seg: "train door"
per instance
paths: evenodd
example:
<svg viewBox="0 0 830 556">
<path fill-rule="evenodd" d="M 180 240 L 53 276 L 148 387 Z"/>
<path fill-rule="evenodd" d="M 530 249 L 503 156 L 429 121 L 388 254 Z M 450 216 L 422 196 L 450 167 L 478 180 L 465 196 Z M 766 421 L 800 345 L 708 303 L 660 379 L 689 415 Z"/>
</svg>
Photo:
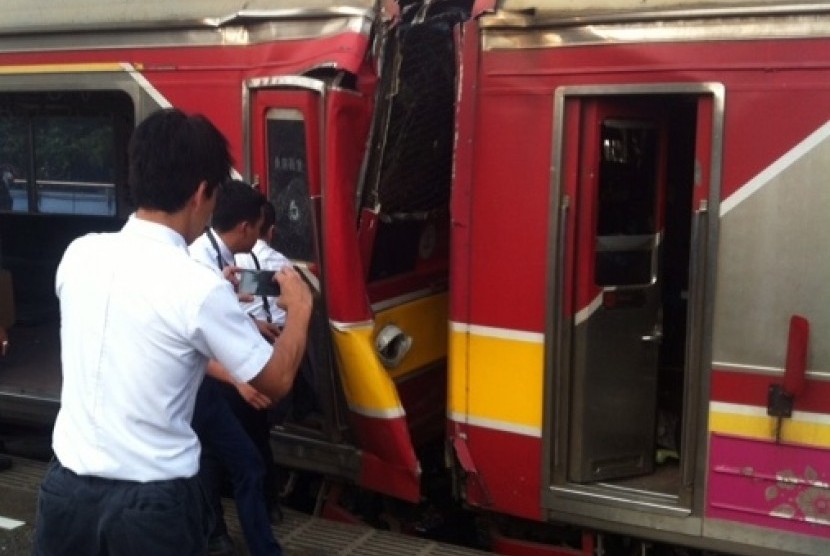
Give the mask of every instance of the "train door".
<svg viewBox="0 0 830 556">
<path fill-rule="evenodd" d="M 251 175 L 261 181 L 278 213 L 275 247 L 304 270 L 318 291 L 309 334 L 307 357 L 294 384 L 290 411 L 272 433 L 276 459 L 286 466 L 326 472 L 401 498 L 417 500 L 420 495 L 420 470 L 412 442 L 423 435 L 441 437 L 445 397 L 435 394 L 445 382 L 446 316 L 446 230 L 429 221 L 378 217 L 376 232 L 360 236 L 357 215 L 357 188 L 370 120 L 370 103 L 359 91 L 344 88 L 340 82 L 298 76 L 251 80 Z M 429 190 L 422 181 L 414 195 Z M 403 205 L 389 205 L 394 217 Z M 434 186 L 448 186 L 449 173 L 444 181 Z M 410 135 L 400 131 L 399 143 Z"/>
<path fill-rule="evenodd" d="M 563 97 L 559 112 L 561 116 L 560 192 L 563 203 L 555 222 L 559 244 L 556 268 L 555 337 L 552 362 L 555 408 L 553 433 L 552 486 L 598 499 L 631 501 L 689 509 L 692 504 L 699 430 L 701 369 L 699 357 L 702 313 L 696 306 L 703 301 L 704 283 L 694 277 L 707 253 L 692 236 L 698 213 L 707 207 L 712 147 L 711 96 L 687 94 L 606 94 Z"/>
<path fill-rule="evenodd" d="M 662 278 L 660 250 L 663 233 L 663 199 L 666 183 L 666 124 L 664 115 L 619 102 L 591 101 L 584 104 L 580 147 L 582 160 L 577 201 L 577 227 L 575 295 L 579 309 L 575 317 L 572 344 L 573 375 L 568 478 L 577 483 L 643 474 L 653 470 L 658 354 L 663 329 L 661 299 Z"/>
<path fill-rule="evenodd" d="M 273 247 L 287 257 L 297 267 L 301 268 L 315 289 L 322 288 L 320 250 L 322 136 L 321 132 L 325 83 L 315 79 L 294 76 L 253 82 L 251 100 L 250 159 L 252 180 L 257 183 L 275 207 L 277 218 Z M 336 441 L 340 439 L 342 428 L 334 386 L 336 382 L 330 358 L 330 341 L 323 295 L 317 295 L 309 333 L 307 354 L 290 395 L 276 411 L 282 427 L 297 429 L 312 435 Z"/>
</svg>

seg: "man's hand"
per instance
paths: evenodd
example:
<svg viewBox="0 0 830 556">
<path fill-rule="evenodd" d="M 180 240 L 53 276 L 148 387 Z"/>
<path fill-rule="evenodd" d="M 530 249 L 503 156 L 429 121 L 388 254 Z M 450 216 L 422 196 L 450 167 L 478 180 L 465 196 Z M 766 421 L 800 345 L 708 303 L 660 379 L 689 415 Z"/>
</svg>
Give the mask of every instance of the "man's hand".
<svg viewBox="0 0 830 556">
<path fill-rule="evenodd" d="M 280 296 L 277 300 L 277 305 L 285 309 L 288 314 L 302 312 L 306 318 L 310 315 L 313 305 L 313 296 L 307 284 L 297 272 L 291 266 L 284 266 L 281 270 L 275 273 L 274 278 L 280 285 L 281 292 Z"/>
<path fill-rule="evenodd" d="M 250 294 L 238 294 L 239 280 L 238 274 L 240 270 L 240 267 L 233 265 L 229 265 L 224 267 L 222 271 L 224 278 L 230 282 L 233 286 L 234 290 L 237 294 L 238 301 L 243 302 L 250 302 L 254 300 L 254 296 Z"/>
<path fill-rule="evenodd" d="M 281 329 L 278 325 L 273 323 L 269 323 L 265 321 L 254 319 L 254 321 L 258 329 L 261 334 L 268 342 L 273 344 L 277 337 L 279 337 Z"/>
<path fill-rule="evenodd" d="M 222 269 L 222 273 L 225 279 L 229 281 L 233 284 L 235 292 L 237 290 L 239 283 L 238 273 L 240 269 L 240 267 L 233 265 L 227 265 Z"/>
<path fill-rule="evenodd" d="M 271 404 L 271 399 L 258 391 L 253 387 L 246 383 L 242 382 L 235 383 L 235 385 L 240 396 L 252 407 L 259 410 L 267 409 Z"/>
</svg>

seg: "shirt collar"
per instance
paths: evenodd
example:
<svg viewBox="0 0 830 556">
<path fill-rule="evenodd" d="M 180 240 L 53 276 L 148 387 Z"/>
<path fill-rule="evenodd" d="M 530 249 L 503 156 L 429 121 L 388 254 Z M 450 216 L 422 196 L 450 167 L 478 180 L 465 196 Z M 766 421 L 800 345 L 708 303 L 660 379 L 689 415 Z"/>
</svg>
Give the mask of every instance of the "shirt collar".
<svg viewBox="0 0 830 556">
<path fill-rule="evenodd" d="M 183 236 L 168 226 L 139 218 L 133 213 L 122 228 L 122 232 L 135 235 L 139 235 L 151 240 L 172 245 L 187 251 L 187 244 Z"/>
</svg>

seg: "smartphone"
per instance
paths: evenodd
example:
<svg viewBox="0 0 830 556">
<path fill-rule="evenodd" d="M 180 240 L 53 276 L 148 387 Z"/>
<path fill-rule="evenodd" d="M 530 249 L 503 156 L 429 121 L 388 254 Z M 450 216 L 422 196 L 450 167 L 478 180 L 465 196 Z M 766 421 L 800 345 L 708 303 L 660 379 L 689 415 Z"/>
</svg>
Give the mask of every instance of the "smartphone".
<svg viewBox="0 0 830 556">
<path fill-rule="evenodd" d="M 266 270 L 255 270 L 241 269 L 239 272 L 239 281 L 238 292 L 242 294 L 250 294 L 258 296 L 276 297 L 280 295 L 279 284 L 274 281 L 274 271 Z"/>
</svg>

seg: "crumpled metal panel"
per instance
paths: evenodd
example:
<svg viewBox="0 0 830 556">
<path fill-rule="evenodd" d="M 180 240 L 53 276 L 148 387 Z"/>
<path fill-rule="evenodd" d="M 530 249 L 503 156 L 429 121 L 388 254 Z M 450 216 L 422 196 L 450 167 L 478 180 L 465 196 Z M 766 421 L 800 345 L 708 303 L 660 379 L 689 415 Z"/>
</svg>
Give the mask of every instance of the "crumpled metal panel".
<svg viewBox="0 0 830 556">
<path fill-rule="evenodd" d="M 152 24 L 181 25 L 201 24 L 207 26 L 217 26 L 240 17 L 269 19 L 271 15 L 283 18 L 293 15 L 303 17 L 316 13 L 321 15 L 329 14 L 354 15 L 374 12 L 377 0 L 189 0 L 182 2 L 166 0 L 60 0 L 3 0 L 3 16 L 0 20 L 0 33 L 23 33 L 48 30 L 71 30 L 145 27 Z"/>
<path fill-rule="evenodd" d="M 754 0 L 750 2 L 743 0 L 597 0 L 581 0 L 577 2 L 570 0 L 502 0 L 499 4 L 499 8 L 505 11 L 525 11 L 532 10 L 538 13 L 552 13 L 577 12 L 581 13 L 603 11 L 626 12 L 632 10 L 656 10 L 675 9 L 684 10 L 688 9 L 741 7 L 751 5 L 761 6 L 768 5 L 783 6 L 789 4 L 802 6 L 805 2 L 794 0 Z"/>
</svg>

